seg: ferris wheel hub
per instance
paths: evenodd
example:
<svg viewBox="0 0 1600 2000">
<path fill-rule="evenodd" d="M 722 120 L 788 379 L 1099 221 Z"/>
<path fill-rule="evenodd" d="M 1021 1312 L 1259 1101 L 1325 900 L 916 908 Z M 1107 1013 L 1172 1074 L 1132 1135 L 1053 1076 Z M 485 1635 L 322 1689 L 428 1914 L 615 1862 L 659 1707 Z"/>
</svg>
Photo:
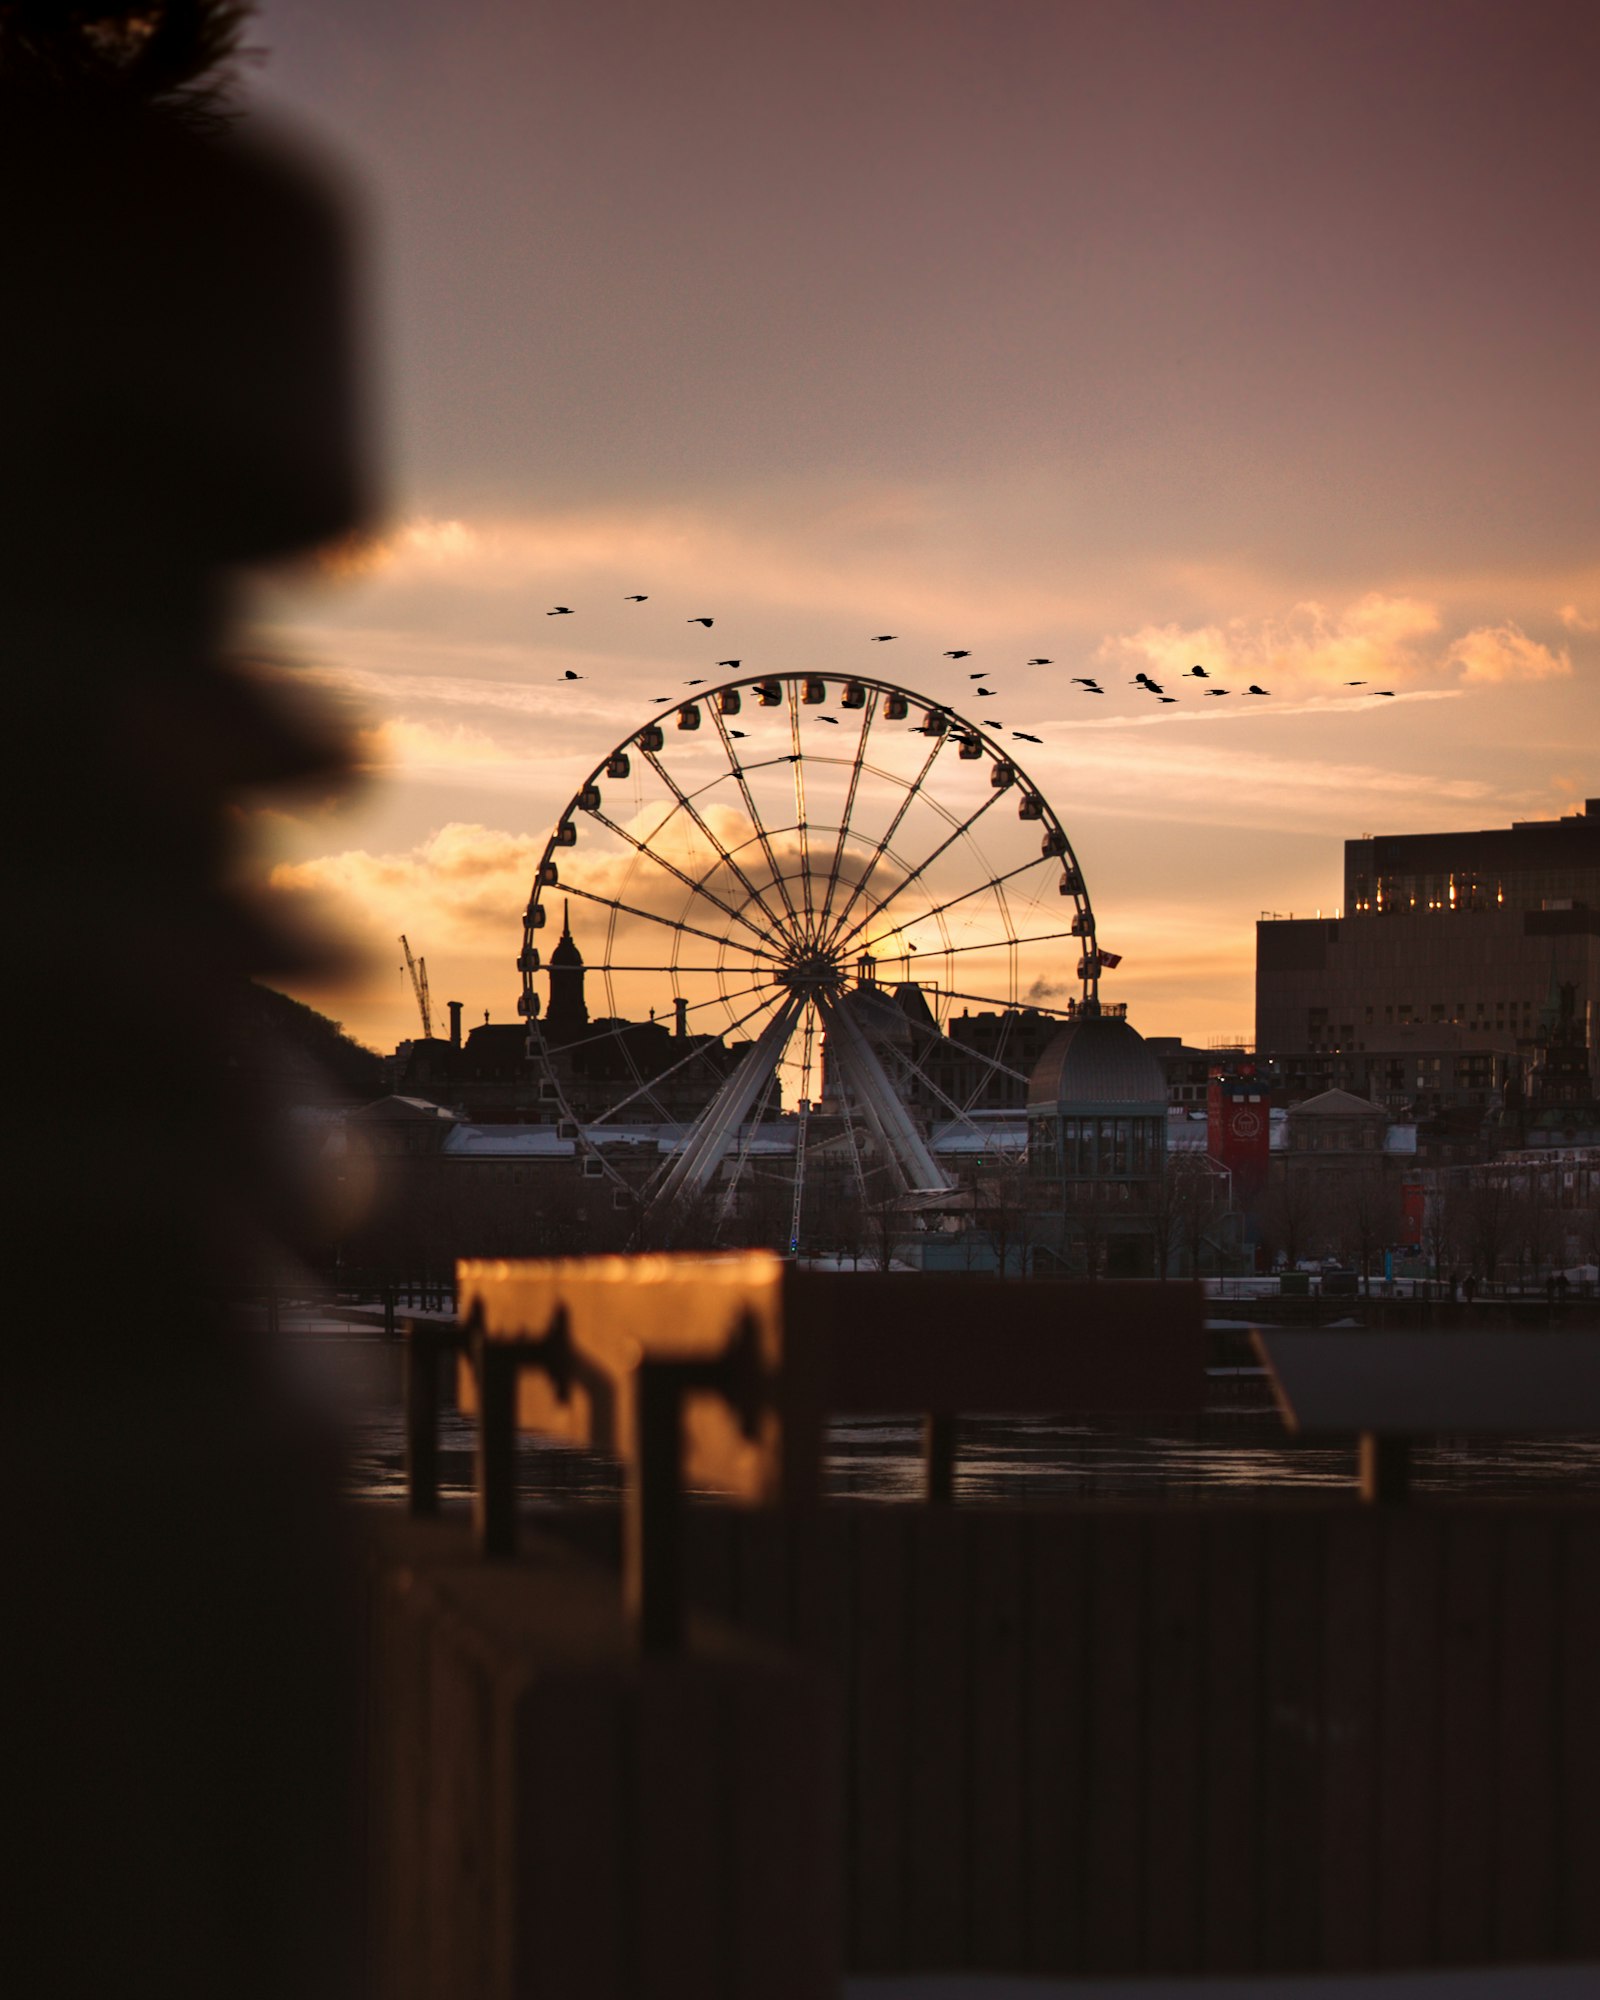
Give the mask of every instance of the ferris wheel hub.
<svg viewBox="0 0 1600 2000">
<path fill-rule="evenodd" d="M 808 949 L 802 951 L 776 973 L 776 981 L 790 991 L 806 997 L 837 993 L 842 990 L 844 983 L 841 955 L 835 950 Z"/>
</svg>

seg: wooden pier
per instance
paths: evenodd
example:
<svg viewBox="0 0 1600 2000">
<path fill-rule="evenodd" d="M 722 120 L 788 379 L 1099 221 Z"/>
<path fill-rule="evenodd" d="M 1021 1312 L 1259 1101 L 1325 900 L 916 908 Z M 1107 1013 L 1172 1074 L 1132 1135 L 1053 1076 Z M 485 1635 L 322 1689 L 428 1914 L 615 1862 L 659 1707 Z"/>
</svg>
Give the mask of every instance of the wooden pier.
<svg viewBox="0 0 1600 2000">
<path fill-rule="evenodd" d="M 1101 1974 L 1298 1973 L 1600 1958 L 1600 1505 L 1334 1500 L 959 1508 L 947 1503 L 956 1411 L 1094 1410 L 1198 1406 L 1202 1358 L 1198 1296 L 1185 1287 L 818 1279 L 760 1258 L 462 1268 L 464 1389 L 483 1406 L 478 1524 L 438 1518 L 424 1477 L 411 1520 L 385 1520 L 374 1549 L 374 1922 L 388 1995 L 824 1996 L 841 1970 Z M 504 1454 L 513 1419 L 615 1450 L 631 1485 L 618 1574 L 613 1523 L 598 1513 L 561 1522 L 564 1547 L 505 1530 Z M 838 1407 L 927 1413 L 929 1501 L 924 1505 L 820 1504 L 816 1479 L 821 1421 Z M 418 1352 L 419 1440 L 434 1369 L 426 1332 Z M 688 1481 L 730 1487 L 740 1502 L 682 1502 Z M 670 1455 L 651 1407 L 672 1412 Z"/>
</svg>

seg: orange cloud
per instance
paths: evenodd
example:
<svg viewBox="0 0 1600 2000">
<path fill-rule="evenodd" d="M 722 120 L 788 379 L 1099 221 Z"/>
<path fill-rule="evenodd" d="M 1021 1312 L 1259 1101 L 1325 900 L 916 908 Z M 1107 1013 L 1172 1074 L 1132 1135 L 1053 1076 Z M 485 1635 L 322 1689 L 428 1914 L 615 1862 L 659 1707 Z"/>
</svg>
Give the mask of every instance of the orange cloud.
<svg viewBox="0 0 1600 2000">
<path fill-rule="evenodd" d="M 1185 675 L 1192 664 L 1204 664 L 1212 678 L 1297 684 L 1337 684 L 1352 680 L 1404 680 L 1433 664 L 1421 645 L 1441 628 L 1440 612 L 1431 601 L 1371 592 L 1339 612 L 1308 599 L 1281 616 L 1255 621 L 1239 618 L 1187 629 L 1176 624 L 1146 626 L 1130 634 L 1107 636 L 1095 656 L 1108 663 L 1143 668 L 1159 678 Z"/>
<path fill-rule="evenodd" d="M 1600 618 L 1588 617 L 1581 612 L 1574 603 L 1566 603 L 1561 606 L 1558 613 L 1561 623 L 1567 630 L 1585 633 L 1594 633 L 1600 630 Z"/>
<path fill-rule="evenodd" d="M 1540 679 L 1572 675 L 1571 655 L 1565 647 L 1555 652 L 1531 638 L 1513 621 L 1498 626 L 1477 628 L 1452 644 L 1447 657 L 1449 663 L 1461 667 L 1465 681 L 1491 683 Z"/>
<path fill-rule="evenodd" d="M 402 771 L 412 773 L 526 761 L 514 758 L 485 731 L 460 724 L 446 728 L 400 716 L 359 732 L 358 751 L 363 767 L 377 772 Z"/>
</svg>

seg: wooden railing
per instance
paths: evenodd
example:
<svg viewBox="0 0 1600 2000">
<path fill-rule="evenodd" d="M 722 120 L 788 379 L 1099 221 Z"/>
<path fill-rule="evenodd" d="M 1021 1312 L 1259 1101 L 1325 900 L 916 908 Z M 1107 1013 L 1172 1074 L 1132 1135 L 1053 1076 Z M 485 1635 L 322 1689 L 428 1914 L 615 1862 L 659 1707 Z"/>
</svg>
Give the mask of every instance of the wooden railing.
<svg viewBox="0 0 1600 2000">
<path fill-rule="evenodd" d="M 1036 1510 L 951 1506 L 957 1414 L 1197 1410 L 1202 1388 L 1200 1298 L 1190 1287 L 813 1276 L 758 1257 L 462 1267 L 460 1328 L 415 1327 L 410 1477 L 416 1514 L 438 1508 L 430 1460 L 439 1342 L 459 1346 L 461 1401 L 480 1415 L 475 1552 L 448 1522 L 391 1523 L 384 1654 L 395 1680 L 378 1735 L 422 1774 L 396 1808 L 388 1903 L 404 1919 L 450 1870 L 436 1984 L 405 1984 L 418 1955 L 400 1940 L 396 1993 L 545 1991 L 477 1973 L 479 1936 L 509 1926 L 501 1961 L 562 1968 L 568 1991 L 634 1993 L 642 1939 L 675 1936 L 659 1992 L 831 1993 L 831 1912 L 842 1908 L 843 1964 L 859 1972 L 982 1970 L 1067 1976 L 1331 1971 L 1600 1957 L 1600 1505 L 1391 1503 L 1382 1478 L 1342 1497 L 1155 1507 L 1099 1502 Z M 623 1596 L 609 1570 L 516 1536 L 512 1457 L 517 1426 L 611 1451 L 627 1470 Z M 831 1412 L 925 1415 L 928 1505 L 819 1504 L 824 1425 Z M 787 1889 L 729 1866 L 758 1849 L 780 1867 Z M 544 1934 L 568 1907 L 595 1935 Z M 685 1488 L 726 1494 L 730 1504 L 683 1505 Z M 1363 1402 L 1355 1427 L 1390 1421 Z M 1382 1336 L 1353 1335 L 1370 1362 Z"/>
<path fill-rule="evenodd" d="M 426 1515 L 437 1507 L 434 1449 L 437 1346 L 448 1340 L 461 1350 L 459 1404 L 480 1420 L 475 1515 L 484 1553 L 504 1557 L 514 1549 L 514 1434 L 519 1429 L 609 1452 L 625 1467 L 624 1589 L 646 1649 L 671 1650 L 681 1636 L 680 1539 L 684 1488 L 801 1509 L 819 1501 L 826 1421 L 835 1414 L 923 1414 L 929 1499 L 947 1503 L 953 1496 L 957 1417 L 994 1413 L 1199 1412 L 1204 1394 L 1204 1337 L 1199 1286 L 1032 1281 L 980 1287 L 962 1277 L 814 1274 L 759 1253 L 462 1264 L 459 1271 L 461 1325 L 455 1330 L 414 1326 L 408 1431 L 411 1508 Z"/>
</svg>

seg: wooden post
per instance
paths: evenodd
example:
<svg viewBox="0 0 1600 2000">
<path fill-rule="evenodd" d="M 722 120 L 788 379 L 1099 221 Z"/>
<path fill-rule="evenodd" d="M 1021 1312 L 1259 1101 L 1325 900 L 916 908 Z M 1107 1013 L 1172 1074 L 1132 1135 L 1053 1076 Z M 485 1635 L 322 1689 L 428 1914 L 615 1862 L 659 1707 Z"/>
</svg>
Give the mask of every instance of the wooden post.
<svg viewBox="0 0 1600 2000">
<path fill-rule="evenodd" d="M 519 1355 L 514 1343 L 489 1339 L 479 1332 L 473 1346 L 479 1400 L 474 1503 L 474 1526 L 481 1554 L 493 1558 L 513 1556 L 516 1544 L 515 1487 L 515 1405 Z"/>
<path fill-rule="evenodd" d="M 923 1441 L 926 1484 L 925 1496 L 929 1503 L 952 1504 L 954 1500 L 954 1477 L 957 1442 L 955 1417 L 933 1415 L 924 1418 Z"/>
<path fill-rule="evenodd" d="M 413 1517 L 433 1516 L 439 1512 L 438 1469 L 439 1368 L 441 1344 L 435 1330 L 412 1324 L 407 1343 L 405 1463 L 408 1509 Z"/>
<path fill-rule="evenodd" d="M 1360 1433 L 1358 1455 L 1360 1492 L 1363 1502 L 1371 1504 L 1402 1502 L 1408 1495 L 1411 1445 L 1409 1438 L 1380 1435 L 1369 1431 Z"/>
<path fill-rule="evenodd" d="M 681 1379 L 676 1366 L 646 1362 L 638 1370 L 636 1396 L 636 1456 L 625 1504 L 624 1567 L 625 1602 L 634 1621 L 641 1651 L 650 1656 L 678 1652 L 682 1641 L 681 1550 L 682 1477 L 681 1462 Z"/>
</svg>

